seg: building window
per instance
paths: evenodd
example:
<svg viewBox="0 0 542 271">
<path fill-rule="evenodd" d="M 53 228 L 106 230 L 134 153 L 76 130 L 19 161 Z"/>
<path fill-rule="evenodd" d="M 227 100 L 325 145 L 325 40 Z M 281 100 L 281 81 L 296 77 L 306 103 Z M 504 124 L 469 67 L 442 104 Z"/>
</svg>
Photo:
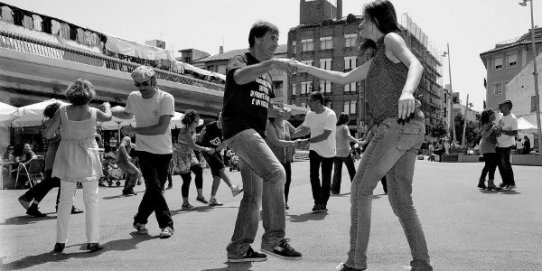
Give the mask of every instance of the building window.
<svg viewBox="0 0 542 271">
<path fill-rule="evenodd" d="M 296 94 L 297 88 L 297 84 L 293 83 L 295 84 L 292 84 L 292 96 L 295 96 Z"/>
<path fill-rule="evenodd" d="M 357 108 L 357 101 L 345 101 L 344 104 L 343 111 L 344 113 L 352 115 L 352 114 L 356 114 Z"/>
<path fill-rule="evenodd" d="M 493 90 L 495 95 L 501 95 L 502 91 L 502 84 L 500 83 L 494 83 L 493 86 Z"/>
<path fill-rule="evenodd" d="M 345 47 L 352 47 L 356 45 L 357 34 L 346 34 L 345 37 Z"/>
<path fill-rule="evenodd" d="M 325 93 L 331 93 L 331 83 L 330 81 L 320 80 L 320 92 Z"/>
<path fill-rule="evenodd" d="M 517 56 L 518 58 L 517 52 L 506 55 L 508 56 L 507 57 L 507 67 L 513 67 L 517 65 Z"/>
<path fill-rule="evenodd" d="M 324 59 L 320 59 L 320 68 L 327 70 L 331 70 L 331 63 L 332 59 L 331 58 L 328 58 Z"/>
<path fill-rule="evenodd" d="M 344 87 L 344 91 L 345 93 L 356 92 L 356 82 L 351 82 L 353 83 L 346 84 Z"/>
<path fill-rule="evenodd" d="M 531 108 L 530 112 L 536 112 L 537 107 L 537 103 L 536 96 L 531 96 Z"/>
<path fill-rule="evenodd" d="M 312 81 L 303 81 L 305 82 L 301 82 L 301 95 L 310 93 L 311 91 L 312 93 Z"/>
<path fill-rule="evenodd" d="M 273 82 L 273 89 L 274 93 L 277 97 L 281 97 L 283 92 L 283 81 L 277 81 Z"/>
<path fill-rule="evenodd" d="M 323 50 L 328 49 L 332 49 L 333 47 L 333 42 L 332 37 L 323 37 L 321 38 L 320 39 L 320 49 Z"/>
<path fill-rule="evenodd" d="M 302 50 L 303 52 L 308 51 L 314 51 L 314 46 L 313 39 L 306 39 L 301 41 L 302 45 Z"/>
<path fill-rule="evenodd" d="M 496 57 L 494 60 L 494 70 L 502 69 L 503 65 L 503 58 L 501 57 Z"/>
<path fill-rule="evenodd" d="M 353 69 L 357 67 L 357 57 L 355 56 L 344 57 L 345 67 L 345 71 L 348 71 Z"/>
<path fill-rule="evenodd" d="M 297 53 L 296 42 L 297 41 L 293 41 L 292 44 L 292 53 L 295 54 Z"/>
</svg>

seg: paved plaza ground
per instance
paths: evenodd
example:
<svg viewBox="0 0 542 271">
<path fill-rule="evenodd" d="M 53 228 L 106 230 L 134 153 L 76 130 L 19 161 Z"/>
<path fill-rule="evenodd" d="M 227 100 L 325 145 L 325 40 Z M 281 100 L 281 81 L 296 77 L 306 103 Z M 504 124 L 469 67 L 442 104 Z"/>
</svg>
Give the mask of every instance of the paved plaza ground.
<svg viewBox="0 0 542 271">
<path fill-rule="evenodd" d="M 295 248 L 304 254 L 301 261 L 286 261 L 271 257 L 265 262 L 227 265 L 225 248 L 231 236 L 241 195 L 234 198 L 223 183 L 217 196 L 224 206 L 213 208 L 195 202 L 196 192 L 192 184 L 190 200 L 197 208 L 191 211 L 181 211 L 181 181 L 179 176 L 174 176 L 174 189 L 166 191 L 166 197 L 173 215 L 176 231 L 172 239 L 158 239 L 159 230 L 155 218 L 151 217 L 148 226 L 151 236 L 133 235 L 132 218 L 143 195 L 144 186 L 136 186 L 137 196 L 121 197 L 121 188 L 100 188 L 101 228 L 101 240 L 105 248 L 96 254 L 81 250 L 85 241 L 85 214 L 72 216 L 69 241 L 64 254 L 51 254 L 56 238 L 56 216 L 54 212 L 55 188 L 40 205 L 42 211 L 49 215 L 45 218 L 28 217 L 17 201 L 23 190 L 0 190 L 0 270 L 174 270 L 193 271 L 260 270 L 267 271 L 290 270 L 334 270 L 338 263 L 345 260 L 348 247 L 350 185 L 344 168 L 342 195 L 331 198 L 328 205 L 329 213 L 311 214 L 313 202 L 309 180 L 309 163 L 304 161 L 293 163 L 293 178 L 287 220 L 287 236 Z M 483 163 L 436 163 L 423 160 L 417 162 L 414 185 L 414 199 L 425 231 L 434 270 L 542 270 L 542 167 L 514 166 L 518 190 L 514 192 L 481 192 L 475 187 Z M 379 183 L 375 191 L 371 237 L 368 256 L 369 270 L 398 271 L 409 265 L 410 253 L 403 232 Z M 209 197 L 211 182 L 210 171 L 204 171 L 204 196 Z M 82 190 L 77 190 L 76 206 L 83 209 Z M 261 225 L 253 248 L 259 251 L 262 229 Z M 241 184 L 240 174 L 235 171 L 230 174 L 234 183 Z M 501 181 L 497 172 L 496 183 Z"/>
</svg>

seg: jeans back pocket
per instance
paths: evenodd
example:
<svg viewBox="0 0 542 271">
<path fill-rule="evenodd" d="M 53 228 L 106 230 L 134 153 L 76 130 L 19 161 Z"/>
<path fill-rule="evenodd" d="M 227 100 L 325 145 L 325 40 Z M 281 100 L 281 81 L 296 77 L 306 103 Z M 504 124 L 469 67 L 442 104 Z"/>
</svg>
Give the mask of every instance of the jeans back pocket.
<svg viewBox="0 0 542 271">
<path fill-rule="evenodd" d="M 405 151 L 412 150 L 420 148 L 424 138 L 425 130 L 425 126 L 423 125 L 410 123 L 403 125 L 400 129 L 399 138 L 397 144 L 397 149 Z"/>
</svg>

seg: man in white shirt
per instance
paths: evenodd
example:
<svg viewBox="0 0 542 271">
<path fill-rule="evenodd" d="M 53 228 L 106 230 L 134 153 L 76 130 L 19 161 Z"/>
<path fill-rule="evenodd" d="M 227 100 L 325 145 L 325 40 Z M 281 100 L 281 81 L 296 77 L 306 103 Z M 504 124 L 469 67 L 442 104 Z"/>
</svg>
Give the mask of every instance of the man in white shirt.
<svg viewBox="0 0 542 271">
<path fill-rule="evenodd" d="M 305 120 L 292 136 L 295 137 L 306 135 L 310 133 L 311 137 L 308 141 L 310 144 L 310 151 L 309 155 L 310 161 L 310 178 L 314 202 L 313 212 L 327 211 L 327 205 L 330 195 L 331 178 L 333 162 L 336 150 L 336 128 L 337 118 L 334 111 L 324 106 L 324 95 L 316 90 L 309 95 L 308 103 L 311 109 L 305 117 Z M 319 176 L 320 164 L 322 168 L 322 182 Z"/>
<path fill-rule="evenodd" d="M 162 191 L 162 183 L 167 180 L 169 165 L 173 153 L 171 131 L 169 127 L 170 121 L 174 114 L 174 99 L 172 95 L 159 89 L 157 85 L 156 77 L 153 69 L 146 66 L 140 66 L 133 71 L 131 75 L 135 86 L 139 89 L 130 93 L 127 99 L 126 108 L 116 107 L 112 109 L 113 115 L 120 118 L 128 119 L 135 115 L 136 127 L 125 127 L 123 134 L 130 136 L 136 133 L 136 150 L 146 187 L 145 193 L 135 216 L 133 225 L 138 234 L 147 235 L 148 231 L 145 226 L 150 215 L 154 212 L 161 230 L 160 238 L 169 238 L 173 233 L 173 221 L 166 201 Z"/>
<path fill-rule="evenodd" d="M 498 167 L 502 180 L 500 187 L 506 190 L 512 190 L 516 188 L 512 166 L 510 160 L 510 156 L 512 148 L 515 144 L 515 138 L 518 132 L 518 124 L 516 116 L 511 113 L 512 103 L 510 100 L 505 100 L 499 104 L 499 110 L 500 112 L 497 117 L 493 129 L 497 136 L 497 141 L 496 152 L 499 157 Z"/>
</svg>

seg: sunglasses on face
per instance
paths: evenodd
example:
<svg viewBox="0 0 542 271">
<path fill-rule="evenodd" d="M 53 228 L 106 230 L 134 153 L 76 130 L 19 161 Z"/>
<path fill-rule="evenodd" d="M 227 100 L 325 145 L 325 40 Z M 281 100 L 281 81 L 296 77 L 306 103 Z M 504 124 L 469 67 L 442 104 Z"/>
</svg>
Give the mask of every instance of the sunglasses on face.
<svg viewBox="0 0 542 271">
<path fill-rule="evenodd" d="M 145 81 L 147 82 L 137 83 L 137 82 L 133 84 L 137 87 L 143 86 L 145 87 L 150 85 L 150 81 Z"/>
</svg>

